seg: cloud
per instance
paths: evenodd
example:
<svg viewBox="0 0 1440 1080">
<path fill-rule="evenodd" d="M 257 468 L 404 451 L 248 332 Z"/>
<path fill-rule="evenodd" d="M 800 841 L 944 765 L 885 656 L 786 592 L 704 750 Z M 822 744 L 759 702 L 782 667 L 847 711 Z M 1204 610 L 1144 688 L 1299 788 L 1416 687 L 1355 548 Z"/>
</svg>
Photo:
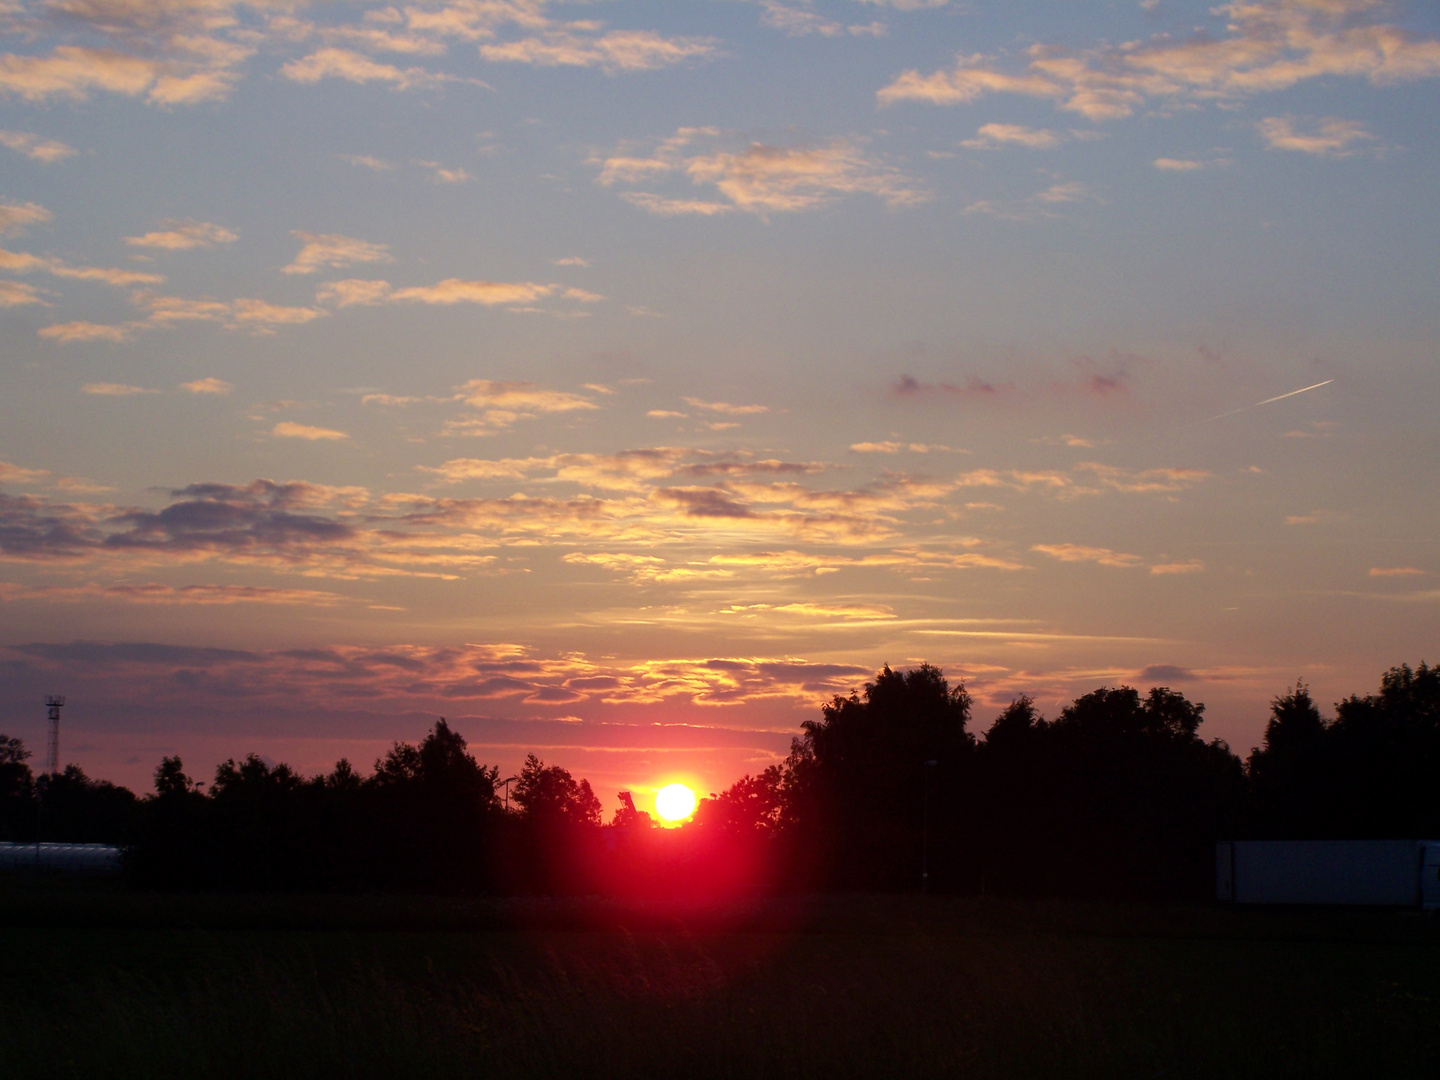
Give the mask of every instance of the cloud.
<svg viewBox="0 0 1440 1080">
<path fill-rule="evenodd" d="M 32 159 L 47 164 L 62 160 L 77 153 L 76 149 L 58 140 L 44 138 L 31 133 L 7 130 L 0 130 L 0 144 Z"/>
<path fill-rule="evenodd" d="M 1196 171 L 1205 168 L 1205 163 L 1196 160 L 1161 157 L 1154 160 L 1153 165 L 1157 170 L 1176 172 Z"/>
<path fill-rule="evenodd" d="M 324 310 L 300 306 L 275 305 L 261 299 L 244 298 L 235 300 L 231 306 L 231 319 L 237 325 L 261 332 L 268 332 L 274 325 L 297 325 L 306 323 L 326 315 Z"/>
<path fill-rule="evenodd" d="M 392 171 L 396 168 L 395 164 L 389 161 L 371 156 L 363 155 L 342 155 L 343 159 L 356 166 L 367 168 L 373 171 Z"/>
<path fill-rule="evenodd" d="M 1169 575 L 1199 573 L 1204 572 L 1206 568 L 1205 564 L 1202 560 L 1195 559 L 1178 562 L 1150 565 L 1149 572 L 1153 575 Z"/>
<path fill-rule="evenodd" d="M 657 216 L 683 216 L 690 215 L 710 217 L 728 213 L 736 209 L 732 205 L 704 200 L 665 197 L 657 194 L 644 192 L 621 192 L 620 197 L 627 202 Z"/>
<path fill-rule="evenodd" d="M 392 258 L 387 245 L 373 243 L 337 234 L 314 234 L 296 230 L 290 234 L 303 240 L 303 246 L 291 264 L 282 268 L 282 272 L 288 274 L 311 274 L 324 267 L 336 268 L 362 263 L 391 262 Z"/>
<path fill-rule="evenodd" d="M 179 388 L 194 395 L 215 395 L 219 396 L 228 395 L 233 389 L 233 385 L 216 377 L 207 377 L 180 384 Z"/>
<path fill-rule="evenodd" d="M 7 281 L 0 281 L 0 307 L 12 307 L 33 304 L 45 304 L 46 302 L 33 287 L 27 283 Z"/>
<path fill-rule="evenodd" d="M 876 93 L 882 107 L 912 100 L 943 105 L 969 103 L 989 94 L 1006 93 L 1052 100 L 1061 108 L 1097 121 L 1129 116 L 1144 108 L 1167 108 L 1202 102 L 1232 103 L 1256 94 L 1283 90 L 1307 81 L 1327 77 L 1361 78 L 1377 86 L 1440 76 L 1440 39 L 1414 35 L 1374 17 L 1386 7 L 1366 0 L 1240 0 L 1212 9 L 1226 24 L 1219 35 L 1199 30 L 1186 37 L 1160 33 L 1146 40 L 1074 50 L 1042 43 L 1029 47 L 1025 64 L 1018 71 L 992 56 L 960 54 L 954 67 L 925 74 L 909 69 Z"/>
<path fill-rule="evenodd" d="M 693 397 L 687 397 L 682 399 L 692 407 L 726 415 L 753 415 L 768 412 L 769 407 L 757 404 L 743 405 L 735 405 L 724 402 L 709 402 Z"/>
<path fill-rule="evenodd" d="M 396 90 L 433 87 L 447 80 L 445 76 L 434 74 L 418 67 L 401 68 L 374 60 L 352 50 L 335 47 L 323 47 L 300 59 L 288 62 L 280 70 L 284 78 L 303 84 L 314 84 L 328 78 L 335 78 L 354 83 L 380 82 L 389 84 Z"/>
<path fill-rule="evenodd" d="M 243 585 L 206 585 L 174 586 L 152 582 L 143 584 L 126 584 L 106 585 L 91 583 L 79 586 L 28 586 L 12 583 L 0 583 L 0 598 L 7 602 L 35 600 L 51 603 L 72 603 L 98 600 L 157 605 L 229 605 L 244 603 L 281 605 L 332 606 L 345 602 L 346 598 L 332 592 Z"/>
<path fill-rule="evenodd" d="M 41 205 L 31 202 L 20 204 L 0 203 L 0 235 L 23 232 L 28 226 L 50 221 L 53 217 L 52 213 Z"/>
<path fill-rule="evenodd" d="M 430 170 L 432 178 L 439 183 L 454 184 L 465 183 L 474 178 L 462 167 L 448 168 L 435 161 L 418 161 L 419 165 Z"/>
<path fill-rule="evenodd" d="M 1095 562 L 1106 566 L 1127 568 L 1142 565 L 1143 561 L 1139 556 L 1115 551 L 1111 549 L 1079 545 L 1071 543 L 1043 544 L 1032 545 L 1031 550 L 1039 552 L 1063 562 Z"/>
<path fill-rule="evenodd" d="M 975 138 L 961 143 L 964 147 L 974 149 L 990 149 L 1003 145 L 1016 145 L 1031 149 L 1050 149 L 1060 144 L 1060 137 L 1053 131 L 1042 129 L 1033 129 L 1020 125 L 996 123 L 989 123 L 980 127 Z"/>
<path fill-rule="evenodd" d="M 1260 121 L 1256 126 L 1270 149 L 1287 150 L 1322 156 L 1344 157 L 1352 153 L 1351 144 L 1360 141 L 1373 140 L 1373 136 L 1357 122 L 1332 118 L 1321 121 L 1314 132 L 1307 134 L 1296 131 L 1293 119 L 1285 117 L 1270 117 Z"/>
<path fill-rule="evenodd" d="M 1213 474 L 1205 470 L 1189 468 L 1156 468 L 1140 470 L 1129 470 L 1093 462 L 1085 462 L 1076 464 L 1075 469 L 1091 474 L 1101 485 L 1127 493 L 1153 493 L 1178 491 L 1213 478 Z"/>
<path fill-rule="evenodd" d="M 596 181 L 604 186 L 686 178 L 694 185 L 711 185 L 729 202 L 718 202 L 646 192 L 625 192 L 622 197 L 645 210 L 665 216 L 685 214 L 716 215 L 732 208 L 761 215 L 818 209 L 846 195 L 871 194 L 892 208 L 922 203 L 930 194 L 897 169 L 868 155 L 856 140 L 840 138 L 819 145 L 780 147 L 754 142 L 737 149 L 726 149 L 720 132 L 711 128 L 680 128 L 673 137 L 658 142 L 650 157 L 638 157 L 625 150 L 596 162 L 601 166 Z"/>
<path fill-rule="evenodd" d="M 936 384 L 922 382 L 907 374 L 901 376 L 890 386 L 890 392 L 897 397 L 915 397 L 932 395 L 951 396 L 965 398 L 990 398 L 1013 389 L 1009 384 L 995 385 L 975 375 L 967 376 L 963 385 L 945 382 Z"/>
<path fill-rule="evenodd" d="M 579 256 L 568 256 L 552 260 L 553 264 L 557 266 L 568 267 L 588 267 L 591 263 L 586 259 Z"/>
<path fill-rule="evenodd" d="M 1013 200 L 979 200 L 966 206 L 964 212 L 968 214 L 984 214 L 1012 221 L 1029 221 L 1060 216 L 1053 207 L 1087 201 L 1100 201 L 1088 185 L 1078 181 L 1059 181 L 1023 199 Z"/>
<path fill-rule="evenodd" d="M 1372 577 L 1402 577 L 1427 575 L 1429 572 L 1421 569 L 1409 566 L 1401 567 L 1371 567 L 1367 574 Z"/>
<path fill-rule="evenodd" d="M 42 482 L 50 476 L 48 470 L 27 469 L 2 460 L 0 460 L 0 483 L 18 483 L 29 484 Z"/>
<path fill-rule="evenodd" d="M 311 441 L 332 441 L 349 439 L 349 435 L 341 431 L 285 421 L 275 424 L 271 431 L 272 436 L 287 438 L 296 438 Z"/>
<path fill-rule="evenodd" d="M 74 321 L 61 324 L 55 324 L 39 329 L 36 334 L 43 339 L 55 341 L 62 344 L 97 341 L 121 342 L 129 337 L 132 331 L 132 327 L 98 324 L 86 321 Z"/>
<path fill-rule="evenodd" d="M 82 384 L 81 391 L 86 394 L 101 396 L 111 396 L 115 397 L 151 394 L 157 394 L 161 391 L 125 384 L 100 382 Z"/>
<path fill-rule="evenodd" d="M 763 9 L 761 17 L 762 24 L 797 37 L 815 34 L 827 37 L 858 36 L 882 36 L 885 31 L 884 23 L 856 24 L 847 24 L 824 16 L 807 7 L 793 6 L 774 0 L 758 0 Z"/>
<path fill-rule="evenodd" d="M 322 303 L 332 303 L 339 307 L 379 304 L 389 298 L 392 286 L 386 281 L 380 280 L 347 279 L 322 284 L 316 292 L 316 301 Z"/>
<path fill-rule="evenodd" d="M 251 43 L 224 38 L 227 19 L 203 8 L 228 8 L 235 5 L 88 3 L 63 1 L 49 5 L 63 34 L 78 20 L 125 48 L 99 48 L 62 44 L 46 55 L 0 54 L 0 92 L 34 103 L 55 99 L 82 101 L 95 91 L 145 98 L 151 104 L 162 106 L 186 105 L 226 98 L 239 76 L 236 67 L 256 51 Z M 31 26 L 32 35 L 44 24 Z"/>
<path fill-rule="evenodd" d="M 1189 669 L 1173 665 L 1158 664 L 1147 666 L 1137 674 L 1137 681 L 1154 684 L 1170 684 L 1194 681 L 1201 677 Z"/>
<path fill-rule="evenodd" d="M 554 290 L 553 286 L 527 282 L 513 283 L 450 278 L 431 286 L 411 287 L 394 291 L 388 298 L 393 301 L 411 301 L 435 305 L 448 305 L 458 303 L 477 303 L 485 306 L 527 304 L 551 294 Z"/>
<path fill-rule="evenodd" d="M 535 383 L 522 381 L 509 382 L 477 379 L 468 381 L 459 387 L 460 398 L 471 407 L 524 414 L 561 413 L 600 408 L 590 399 L 574 393 L 552 390 Z"/>
<path fill-rule="evenodd" d="M 608 72 L 653 70 L 715 55 L 718 51 L 714 39 L 703 37 L 665 37 L 652 31 L 636 30 L 615 30 L 592 36 L 565 30 L 549 30 L 543 34 L 502 43 L 479 45 L 481 58 L 493 62 L 515 62 L 543 66 L 598 67 Z"/>
<path fill-rule="evenodd" d="M 124 238 L 127 245 L 166 250 L 187 250 L 197 248 L 208 248 L 220 244 L 234 243 L 239 235 L 227 228 L 210 223 L 196 223 L 175 223 L 168 230 L 150 232 L 140 236 Z"/>
</svg>

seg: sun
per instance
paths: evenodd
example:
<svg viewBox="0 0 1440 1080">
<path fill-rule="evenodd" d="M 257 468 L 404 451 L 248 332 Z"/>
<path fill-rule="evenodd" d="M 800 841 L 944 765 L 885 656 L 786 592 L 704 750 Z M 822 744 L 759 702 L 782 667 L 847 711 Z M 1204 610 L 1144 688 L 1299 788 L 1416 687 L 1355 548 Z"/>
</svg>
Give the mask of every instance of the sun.
<svg viewBox="0 0 1440 1080">
<path fill-rule="evenodd" d="M 693 790 L 684 784 L 672 783 L 661 788 L 656 792 L 655 801 L 656 812 L 663 821 L 670 822 L 679 822 L 689 817 L 695 810 L 698 801 Z"/>
</svg>

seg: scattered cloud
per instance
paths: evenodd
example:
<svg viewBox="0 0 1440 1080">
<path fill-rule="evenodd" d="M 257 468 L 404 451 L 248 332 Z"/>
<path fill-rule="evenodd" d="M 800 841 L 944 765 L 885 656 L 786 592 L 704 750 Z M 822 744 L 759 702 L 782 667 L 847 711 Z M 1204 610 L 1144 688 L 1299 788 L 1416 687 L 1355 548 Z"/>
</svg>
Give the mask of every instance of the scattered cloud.
<svg viewBox="0 0 1440 1080">
<path fill-rule="evenodd" d="M 288 438 L 295 438 L 311 441 L 334 441 L 350 439 L 348 434 L 337 430 L 285 421 L 275 424 L 270 433 L 275 437 Z"/>
<path fill-rule="evenodd" d="M 80 320 L 59 324 L 54 324 L 40 329 L 36 332 L 40 338 L 66 344 L 99 341 L 119 342 L 127 339 L 132 331 L 132 327 L 101 324 Z"/>
<path fill-rule="evenodd" d="M 1206 102 L 1226 104 L 1326 77 L 1362 78 L 1377 86 L 1440 76 L 1440 39 L 1415 35 L 1379 20 L 1387 6 L 1364 0 L 1237 0 L 1212 10 L 1225 24 L 1219 33 L 1201 29 L 1189 35 L 1158 34 L 1146 40 L 1078 49 L 1036 43 L 1027 50 L 1025 62 L 1017 68 L 993 56 L 961 53 L 953 67 L 926 74 L 909 69 L 877 92 L 882 107 L 912 100 L 941 105 L 969 103 L 991 94 L 1012 94 L 1049 100 L 1094 122 L 1125 117 L 1147 108 L 1165 109 Z"/>
<path fill-rule="evenodd" d="M 997 123 L 989 123 L 980 127 L 974 139 L 962 141 L 961 146 L 972 149 L 991 149 L 1004 145 L 1015 145 L 1030 149 L 1049 149 L 1059 145 L 1061 140 L 1058 134 L 1050 130 L 1029 128 L 1021 125 Z"/>
<path fill-rule="evenodd" d="M 47 164 L 62 160 L 76 154 L 76 149 L 58 140 L 44 138 L 31 133 L 8 130 L 0 130 L 0 144 L 31 159 Z"/>
<path fill-rule="evenodd" d="M 124 384 L 101 382 L 82 384 L 81 392 L 91 395 L 116 397 L 161 393 L 157 390 Z"/>
<path fill-rule="evenodd" d="M 180 384 L 179 389 L 195 395 L 214 395 L 219 396 L 228 395 L 233 389 L 232 384 L 215 377 L 207 377 Z"/>
<path fill-rule="evenodd" d="M 337 268 L 364 263 L 391 262 L 392 258 L 387 246 L 336 234 L 314 234 L 298 230 L 291 233 L 302 240 L 303 246 L 293 261 L 281 270 L 287 274 L 311 274 L 324 267 Z"/>
<path fill-rule="evenodd" d="M 836 37 L 883 36 L 886 30 L 884 23 L 848 24 L 822 15 L 808 6 L 784 3 L 779 0 L 757 0 L 762 8 L 761 23 L 795 37 L 813 35 Z"/>
<path fill-rule="evenodd" d="M 34 287 L 27 283 L 8 281 L 0 281 L 0 307 L 12 307 L 33 304 L 43 304 L 47 303 Z"/>
<path fill-rule="evenodd" d="M 1098 197 L 1087 184 L 1077 181 L 1058 181 L 1024 199 L 1012 200 L 979 200 L 966 205 L 964 212 L 968 214 L 983 214 L 1007 220 L 1028 221 L 1059 216 L 1058 206 L 1089 201 L 1100 201 Z"/>
<path fill-rule="evenodd" d="M 29 226 L 50 221 L 53 216 L 49 210 L 39 204 L 29 202 L 20 204 L 0 203 L 0 235 L 5 235 L 22 232 Z"/>
<path fill-rule="evenodd" d="M 1403 577 L 1428 575 L 1429 571 L 1409 566 L 1400 567 L 1371 567 L 1367 574 L 1372 577 Z"/>
<path fill-rule="evenodd" d="M 712 38 L 683 36 L 667 37 L 647 30 L 613 30 L 595 34 L 579 32 L 581 24 L 571 24 L 571 28 L 546 29 L 537 35 L 501 43 L 484 43 L 479 46 L 480 56 L 487 61 L 522 63 L 545 67 L 597 67 L 611 73 L 654 70 L 716 55 L 719 49 Z"/>
<path fill-rule="evenodd" d="M 769 407 L 760 404 L 736 405 L 724 402 L 709 402 L 695 397 L 687 397 L 682 400 L 692 407 L 711 412 L 734 416 L 741 415 L 753 415 L 769 412 Z"/>
<path fill-rule="evenodd" d="M 1031 550 L 1039 552 L 1063 562 L 1093 562 L 1106 566 L 1128 568 L 1142 565 L 1143 561 L 1140 556 L 1115 551 L 1108 548 L 1093 547 L 1069 543 L 1032 545 Z"/>
<path fill-rule="evenodd" d="M 322 284 L 317 291 L 316 302 L 333 304 L 340 308 L 357 305 L 372 305 L 384 302 L 391 295 L 391 287 L 388 281 L 380 280 L 347 279 Z"/>
<path fill-rule="evenodd" d="M 1151 565 L 1148 571 L 1153 575 L 1169 575 L 1198 573 L 1205 572 L 1206 566 L 1202 560 L 1195 559 L 1184 561 Z"/>
<path fill-rule="evenodd" d="M 1297 131 L 1294 120 L 1287 117 L 1270 117 L 1259 121 L 1257 128 L 1270 149 L 1294 151 L 1320 156 L 1343 157 L 1355 152 L 1351 149 L 1352 143 L 1374 140 L 1373 136 L 1358 122 L 1331 118 L 1322 121 L 1309 133 Z"/>
<path fill-rule="evenodd" d="M 234 243 L 238 238 L 238 234 L 222 226 L 203 222 L 199 223 L 171 223 L 169 228 L 162 231 L 154 231 L 138 236 L 125 238 L 125 243 L 132 246 L 168 250 L 187 250 L 197 248 L 207 248 L 222 244 Z"/>
<path fill-rule="evenodd" d="M 664 216 L 695 214 L 711 216 L 736 209 L 758 215 L 818 209 L 848 195 L 871 194 L 892 208 L 916 204 L 930 198 L 928 193 L 904 173 L 867 153 L 859 140 L 839 138 L 820 144 L 783 147 L 754 142 L 730 149 L 732 141 L 713 128 L 680 128 L 675 135 L 652 146 L 649 156 L 637 156 L 633 147 L 623 147 L 611 157 L 595 160 L 600 168 L 596 181 L 603 186 L 649 184 L 667 179 L 687 179 L 694 185 L 713 187 L 727 202 L 640 191 L 623 192 L 621 197 L 643 209 Z"/>
<path fill-rule="evenodd" d="M 1205 168 L 1205 162 L 1191 159 L 1181 159 L 1162 157 L 1153 160 L 1153 166 L 1160 171 L 1179 172 L 1197 171 Z"/>
<path fill-rule="evenodd" d="M 553 286 L 528 282 L 499 282 L 450 278 L 431 286 L 419 286 L 396 290 L 388 298 L 394 301 L 411 301 L 435 305 L 449 305 L 457 303 L 474 303 L 487 306 L 529 304 L 554 292 Z"/>
<path fill-rule="evenodd" d="M 312 85 L 326 79 L 337 79 L 359 84 L 371 82 L 387 83 L 397 90 L 421 89 L 430 88 L 449 80 L 445 77 L 418 67 L 401 68 L 391 64 L 381 62 L 349 49 L 331 46 L 318 49 L 302 58 L 286 63 L 280 70 L 281 76 L 294 82 Z"/>
</svg>

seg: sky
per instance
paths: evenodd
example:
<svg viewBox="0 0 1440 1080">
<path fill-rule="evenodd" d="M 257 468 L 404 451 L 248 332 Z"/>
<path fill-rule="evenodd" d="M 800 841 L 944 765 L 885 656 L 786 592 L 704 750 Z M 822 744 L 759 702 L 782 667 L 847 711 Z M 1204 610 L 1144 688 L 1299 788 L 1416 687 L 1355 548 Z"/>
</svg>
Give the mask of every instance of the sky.
<svg viewBox="0 0 1440 1080">
<path fill-rule="evenodd" d="M 1432 3 L 1332 0 L 961 3 L 944 0 L 561 2 L 549 0 L 0 0 L 0 730 L 44 748 L 46 694 L 65 694 L 61 760 L 144 791 L 161 756 L 178 753 L 196 777 L 249 752 L 316 773 L 344 755 L 365 769 L 396 740 L 417 741 L 441 714 L 507 776 L 531 753 L 590 779 L 608 809 L 676 779 L 713 792 L 782 758 L 800 723 L 880 670 L 933 662 L 972 693 L 977 734 L 1020 693 L 1048 714 L 1100 685 L 1169 686 L 1208 706 L 1202 733 L 1244 754 L 1261 740 L 1270 700 L 1303 679 L 1322 703 L 1373 690 L 1388 666 L 1438 659 L 1440 371 L 1440 8 Z"/>
</svg>

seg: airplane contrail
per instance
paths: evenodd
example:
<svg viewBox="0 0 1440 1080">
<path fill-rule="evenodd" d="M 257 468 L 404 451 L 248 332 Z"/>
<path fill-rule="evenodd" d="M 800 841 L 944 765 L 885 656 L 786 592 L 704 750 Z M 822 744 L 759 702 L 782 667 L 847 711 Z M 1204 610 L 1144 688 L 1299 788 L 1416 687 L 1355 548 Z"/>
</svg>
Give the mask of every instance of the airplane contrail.
<svg viewBox="0 0 1440 1080">
<path fill-rule="evenodd" d="M 1327 379 L 1325 381 L 1269 398 L 1251 405 L 1241 407 L 1185 426 L 1193 426 L 1231 416 L 1258 407 L 1275 402 L 1331 384 L 1335 379 Z"/>
</svg>

